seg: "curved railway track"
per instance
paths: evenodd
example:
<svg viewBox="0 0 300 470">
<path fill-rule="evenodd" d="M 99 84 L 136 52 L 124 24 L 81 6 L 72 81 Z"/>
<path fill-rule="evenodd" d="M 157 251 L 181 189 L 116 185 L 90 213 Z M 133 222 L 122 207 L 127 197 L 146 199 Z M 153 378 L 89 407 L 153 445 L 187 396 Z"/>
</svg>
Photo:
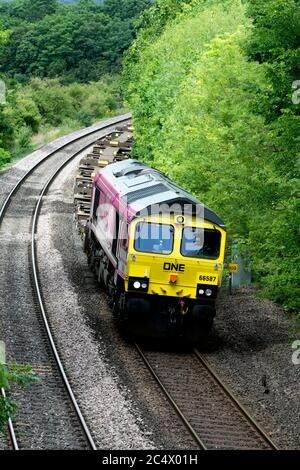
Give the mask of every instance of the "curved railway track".
<svg viewBox="0 0 300 470">
<path fill-rule="evenodd" d="M 98 140 L 112 133 L 119 124 L 130 121 L 131 116 L 127 115 L 104 122 L 97 127 L 50 151 L 20 179 L 7 196 L 0 210 L 0 233 L 4 238 L 6 252 L 1 255 L 6 260 L 7 288 L 14 286 L 14 290 L 7 294 L 5 300 L 11 303 L 7 308 L 4 325 L 8 335 L 16 335 L 8 344 L 8 354 L 19 362 L 31 362 L 35 370 L 44 376 L 41 393 L 38 386 L 30 394 L 30 403 L 16 395 L 25 411 L 14 423 L 9 419 L 8 428 L 12 449 L 35 448 L 64 448 L 97 449 L 69 382 L 58 352 L 48 319 L 40 281 L 36 253 L 36 230 L 43 199 L 53 181 L 67 164 Z M 202 355 L 196 350 L 191 354 L 184 354 L 150 351 L 146 351 L 136 344 L 137 349 L 147 367 L 200 449 L 276 449 L 276 446 L 222 382 Z M 16 235 L 16 225 L 20 224 L 20 232 Z M 21 279 L 17 281 L 19 274 Z"/>
<path fill-rule="evenodd" d="M 200 352 L 196 349 L 191 353 L 180 353 L 146 350 L 137 344 L 134 345 L 146 366 L 176 412 L 182 422 L 201 450 L 260 450 L 277 450 L 276 446 L 269 437 L 250 415 L 225 385 Z"/>
<path fill-rule="evenodd" d="M 9 419 L 8 430 L 12 448 L 16 450 L 24 448 L 60 448 L 60 443 L 66 430 L 65 441 L 62 446 L 96 450 L 96 446 L 87 424 L 81 412 L 59 355 L 47 316 L 40 283 L 36 254 L 36 229 L 43 198 L 51 184 L 66 165 L 97 140 L 105 137 L 114 131 L 117 125 L 128 122 L 131 116 L 125 115 L 107 121 L 68 142 L 49 152 L 22 177 L 12 189 L 4 201 L 0 210 L 0 230 L 6 250 L 2 255 L 6 261 L 8 281 L 5 287 L 11 290 L 6 292 L 7 312 L 4 322 L 4 330 L 15 335 L 8 342 L 8 354 L 19 362 L 32 362 L 34 370 L 43 373 L 42 394 L 36 389 L 31 392 L 29 402 L 23 399 L 22 408 L 25 407 L 21 422 L 19 418 L 14 423 Z M 23 264 L 18 271 L 20 257 Z M 18 279 L 20 273 L 22 289 Z M 5 396 L 5 391 L 1 390 L 2 395 Z M 14 286 L 10 283 L 16 281 Z"/>
</svg>

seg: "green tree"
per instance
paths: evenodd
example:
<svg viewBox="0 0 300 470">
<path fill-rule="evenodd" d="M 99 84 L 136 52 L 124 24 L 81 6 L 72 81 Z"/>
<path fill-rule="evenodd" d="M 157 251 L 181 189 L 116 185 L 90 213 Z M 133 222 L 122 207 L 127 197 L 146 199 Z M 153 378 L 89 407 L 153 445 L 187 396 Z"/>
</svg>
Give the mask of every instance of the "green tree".
<svg viewBox="0 0 300 470">
<path fill-rule="evenodd" d="M 3 111 L 4 110 L 4 106 L 2 101 L 6 99 L 6 96 L 1 96 L 5 91 L 6 85 L 3 86 L 4 82 L 3 78 L 0 73 L 1 86 L 0 87 L 0 147 L 0 166 L 1 166 L 9 162 L 11 158 L 11 156 L 7 151 L 2 148 L 7 137 L 7 133 L 10 133 L 10 127 L 7 121 Z M 0 22 L 0 51 L 7 44 L 9 36 L 8 32 L 4 28 Z"/>
<path fill-rule="evenodd" d="M 16 0 L 10 7 L 13 15 L 23 19 L 29 22 L 33 22 L 38 21 L 48 15 L 54 14 L 58 7 L 58 0 Z"/>
<path fill-rule="evenodd" d="M 101 10 L 107 15 L 113 18 L 118 18 L 123 21 L 131 23 L 133 19 L 137 18 L 144 10 L 151 6 L 154 0 L 105 0 L 101 6 Z"/>
<path fill-rule="evenodd" d="M 151 157 L 155 143 L 161 141 L 164 122 L 171 113 L 179 95 L 180 85 L 186 78 L 189 71 L 203 50 L 205 44 L 218 35 L 227 32 L 233 33 L 239 25 L 246 21 L 243 7 L 238 1 L 234 3 L 235 7 L 227 12 L 223 5 L 216 2 L 206 9 L 204 1 L 197 1 L 193 8 L 186 8 L 174 19 L 174 12 L 171 8 L 170 23 L 163 30 L 162 34 L 155 40 L 145 41 L 143 32 L 130 49 L 125 63 L 124 82 L 125 93 L 129 98 L 129 103 L 135 114 L 137 142 L 136 150 L 139 155 Z M 174 2 L 167 0 L 166 4 L 173 6 Z M 178 14 L 178 5 L 176 10 Z M 155 23 L 159 20 L 155 19 Z"/>
<path fill-rule="evenodd" d="M 15 0 L 7 6 L 0 3 L 0 11 L 3 15 L 7 26 L 11 29 L 11 39 L 0 55 L 0 60 L 3 72 L 24 82 L 31 76 L 50 77 L 64 76 L 66 81 L 79 80 L 83 82 L 95 80 L 110 71 L 114 72 L 120 71 L 122 55 L 132 42 L 135 36 L 134 20 L 145 8 L 151 4 L 151 0 L 124 0 L 120 1 L 108 0 L 102 4 L 98 4 L 90 0 L 82 0 L 76 4 L 60 5 L 56 1 L 50 2 L 43 0 Z"/>
<path fill-rule="evenodd" d="M 271 85 L 267 93 L 261 95 L 260 100 L 257 104 L 257 110 L 269 121 L 273 142 L 273 150 L 269 157 L 273 162 L 280 187 L 284 192 L 276 210 L 271 229 L 268 233 L 265 242 L 268 263 L 261 267 L 261 273 L 269 272 L 266 279 L 268 296 L 293 308 L 299 308 L 299 263 L 300 259 L 298 247 L 300 242 L 299 196 L 300 144 L 300 106 L 294 103 L 292 99 L 292 86 L 300 77 L 300 2 L 296 0 L 249 0 L 248 13 L 253 20 L 253 26 L 252 34 L 246 44 L 246 50 L 251 60 L 258 60 L 266 66 L 267 76 Z"/>
<path fill-rule="evenodd" d="M 248 13 L 253 20 L 254 26 L 252 34 L 247 43 L 246 51 L 248 52 L 250 59 L 256 60 L 267 65 L 268 76 L 272 84 L 272 91 L 268 94 L 263 102 L 262 112 L 266 113 L 269 120 L 274 120 L 282 115 L 282 110 L 287 108 L 292 110 L 293 114 L 300 115 L 300 111 L 299 107 L 294 107 L 291 98 L 292 91 L 291 87 L 294 80 L 298 80 L 300 76 L 300 3 L 296 0 L 249 0 Z"/>
</svg>

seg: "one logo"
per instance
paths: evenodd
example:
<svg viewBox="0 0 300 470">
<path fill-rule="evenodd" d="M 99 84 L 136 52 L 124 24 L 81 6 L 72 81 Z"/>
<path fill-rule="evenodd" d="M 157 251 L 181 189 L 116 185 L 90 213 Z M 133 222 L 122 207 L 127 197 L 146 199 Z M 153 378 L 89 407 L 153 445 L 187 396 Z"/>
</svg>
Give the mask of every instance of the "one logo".
<svg viewBox="0 0 300 470">
<path fill-rule="evenodd" d="M 185 265 L 183 264 L 177 264 L 173 263 L 165 262 L 163 267 L 164 271 L 169 271 L 184 272 L 185 270 Z"/>
</svg>

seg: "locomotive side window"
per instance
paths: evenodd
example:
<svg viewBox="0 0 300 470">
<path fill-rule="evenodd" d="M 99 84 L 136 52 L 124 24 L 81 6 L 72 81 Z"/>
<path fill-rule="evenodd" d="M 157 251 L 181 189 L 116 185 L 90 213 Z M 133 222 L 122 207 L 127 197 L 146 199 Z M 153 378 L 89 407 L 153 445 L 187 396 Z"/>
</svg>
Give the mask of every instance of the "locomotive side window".
<svg viewBox="0 0 300 470">
<path fill-rule="evenodd" d="M 184 227 L 183 232 L 181 246 L 181 254 L 187 257 L 207 259 L 217 259 L 220 253 L 221 233 L 217 230 L 188 227 Z"/>
<path fill-rule="evenodd" d="M 97 211 L 99 206 L 100 196 L 100 189 L 97 187 L 96 186 L 95 193 L 94 203 L 93 210 L 93 219 L 97 220 Z"/>
<path fill-rule="evenodd" d="M 128 224 L 125 224 L 127 223 L 123 221 L 121 222 L 120 237 L 120 245 L 122 249 L 127 250 L 128 246 Z"/>
<path fill-rule="evenodd" d="M 174 227 L 170 225 L 152 223 L 140 222 L 136 227 L 135 240 L 134 247 L 136 251 L 142 252 L 162 254 L 169 254 L 173 251 L 174 235 Z"/>
<path fill-rule="evenodd" d="M 112 248 L 112 252 L 115 256 L 116 253 L 118 240 L 119 234 L 119 213 L 114 210 L 115 215 L 114 219 L 116 219 L 112 222 L 114 222 L 113 227 L 114 225 L 114 234 Z"/>
</svg>

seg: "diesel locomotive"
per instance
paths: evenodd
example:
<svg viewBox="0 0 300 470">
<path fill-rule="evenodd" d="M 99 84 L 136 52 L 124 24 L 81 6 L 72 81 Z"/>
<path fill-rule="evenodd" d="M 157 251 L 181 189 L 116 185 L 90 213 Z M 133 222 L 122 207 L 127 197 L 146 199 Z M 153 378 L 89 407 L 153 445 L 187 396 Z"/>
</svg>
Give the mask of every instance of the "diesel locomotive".
<svg viewBox="0 0 300 470">
<path fill-rule="evenodd" d="M 101 155 L 103 167 L 94 169 L 90 191 L 90 205 L 88 217 L 85 221 L 83 233 L 84 250 L 87 254 L 89 263 L 98 280 L 108 292 L 113 313 L 122 325 L 133 334 L 151 337 L 175 337 L 194 344 L 207 335 L 212 325 L 215 314 L 215 305 L 222 278 L 226 239 L 226 229 L 220 217 L 190 194 L 178 186 L 162 173 L 140 161 L 126 157 L 113 162 L 105 161 Z"/>
</svg>

